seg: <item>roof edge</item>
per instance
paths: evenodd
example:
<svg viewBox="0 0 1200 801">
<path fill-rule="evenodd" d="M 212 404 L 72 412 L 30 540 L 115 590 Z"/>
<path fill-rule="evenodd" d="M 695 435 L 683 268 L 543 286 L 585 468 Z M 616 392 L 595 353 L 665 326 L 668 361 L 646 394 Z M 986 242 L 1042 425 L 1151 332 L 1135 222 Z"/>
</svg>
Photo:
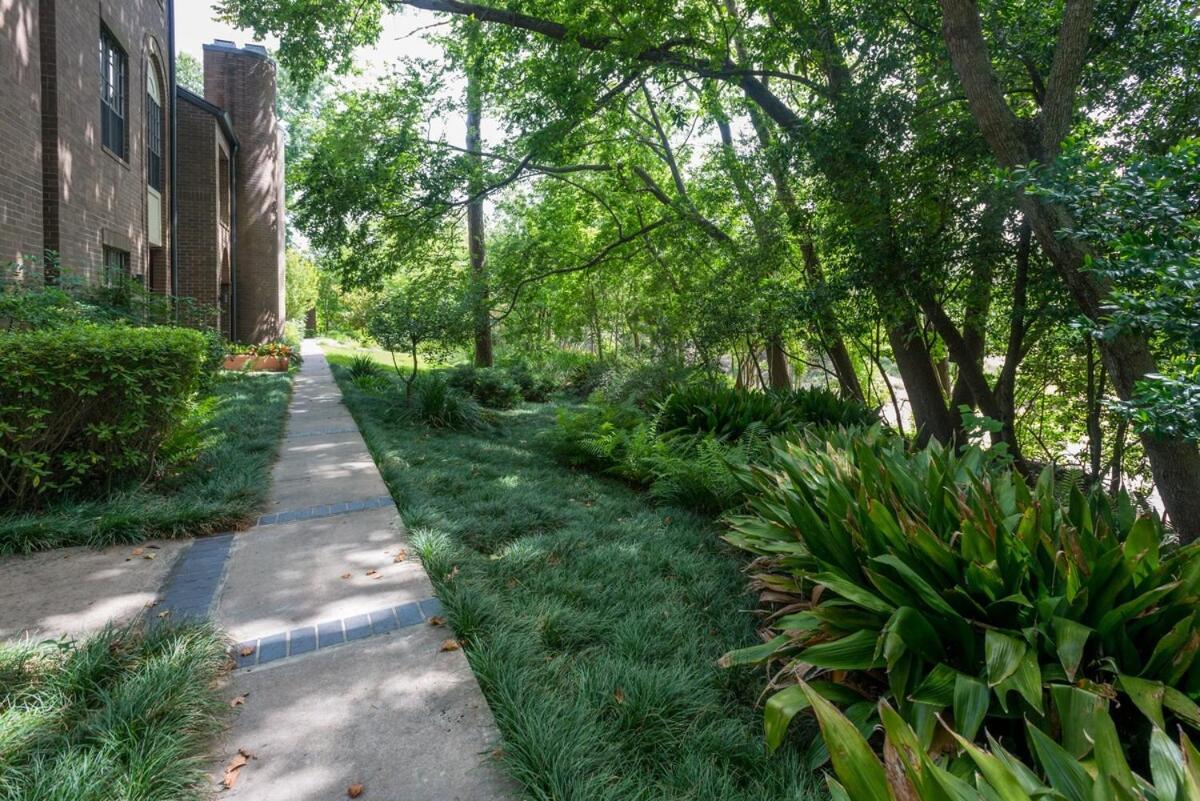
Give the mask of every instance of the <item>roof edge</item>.
<svg viewBox="0 0 1200 801">
<path fill-rule="evenodd" d="M 227 112 L 199 95 L 178 84 L 176 90 L 177 97 L 196 106 L 202 110 L 216 117 L 227 139 L 235 148 L 239 146 L 239 141 L 233 129 L 231 118 Z"/>
</svg>

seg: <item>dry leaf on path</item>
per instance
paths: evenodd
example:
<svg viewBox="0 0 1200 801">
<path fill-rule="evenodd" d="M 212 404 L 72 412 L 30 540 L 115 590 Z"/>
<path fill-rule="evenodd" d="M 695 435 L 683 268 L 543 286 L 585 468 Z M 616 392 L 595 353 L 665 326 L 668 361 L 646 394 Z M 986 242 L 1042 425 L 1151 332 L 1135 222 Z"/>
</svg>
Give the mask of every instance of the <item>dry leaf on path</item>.
<svg viewBox="0 0 1200 801">
<path fill-rule="evenodd" d="M 231 699 L 229 703 L 230 707 L 236 707 L 244 704 L 248 695 L 248 693 L 242 694 Z"/>
<path fill-rule="evenodd" d="M 132 549 L 131 553 L 135 556 L 139 556 L 144 553 L 144 549 L 141 547 L 137 547 Z"/>
<path fill-rule="evenodd" d="M 621 687 L 617 687 L 614 692 L 614 698 L 618 704 L 624 704 L 625 700 L 625 695 Z"/>
<path fill-rule="evenodd" d="M 430 617 L 428 621 L 430 626 L 441 626 L 445 625 L 446 621 L 445 617 L 436 615 Z"/>
<path fill-rule="evenodd" d="M 444 640 L 440 648 L 441 651 L 455 651 L 460 650 L 461 646 L 459 642 L 456 639 L 450 638 L 445 640 Z"/>
<path fill-rule="evenodd" d="M 393 563 L 399 563 L 405 561 L 407 558 L 407 553 L 405 550 L 401 550 L 394 556 Z"/>
<path fill-rule="evenodd" d="M 237 754 L 230 760 L 225 769 L 222 785 L 226 789 L 232 789 L 235 785 L 238 779 L 241 769 L 252 759 L 254 755 L 244 749 L 239 749 Z"/>
<path fill-rule="evenodd" d="M 365 575 L 372 578 L 377 579 L 382 577 L 378 570 L 372 569 L 367 571 Z"/>
<path fill-rule="evenodd" d="M 341 574 L 340 578 L 343 579 L 350 579 L 352 576 L 352 574 L 348 572 L 346 573 Z"/>
<path fill-rule="evenodd" d="M 364 784 L 351 784 L 347 789 L 347 796 L 351 798 L 357 798 L 361 796 L 365 789 Z"/>
<path fill-rule="evenodd" d="M 253 654 L 255 650 L 255 646 L 244 646 L 239 650 L 240 656 L 247 657 Z"/>
</svg>

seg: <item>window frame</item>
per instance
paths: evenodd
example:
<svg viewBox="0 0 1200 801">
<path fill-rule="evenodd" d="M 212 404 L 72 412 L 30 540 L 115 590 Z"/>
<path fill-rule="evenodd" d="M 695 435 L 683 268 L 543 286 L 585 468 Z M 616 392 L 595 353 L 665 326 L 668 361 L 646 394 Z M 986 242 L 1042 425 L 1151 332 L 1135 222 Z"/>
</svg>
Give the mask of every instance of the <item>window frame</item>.
<svg viewBox="0 0 1200 801">
<path fill-rule="evenodd" d="M 150 58 L 147 62 L 146 79 L 146 135 L 147 186 L 161 194 L 165 185 L 164 138 L 164 98 L 154 59 Z M 160 98 L 155 98 L 151 90 L 151 85 L 158 93 Z"/>
<path fill-rule="evenodd" d="M 102 284 L 107 287 L 114 287 L 121 286 L 123 282 L 132 278 L 132 263 L 130 251 L 106 244 L 102 246 L 102 267 L 103 271 Z M 114 279 L 120 274 L 121 283 Z"/>
<path fill-rule="evenodd" d="M 128 93 L 129 71 L 129 60 L 128 53 L 108 26 L 101 22 L 99 43 L 101 137 L 101 146 L 127 164 L 129 155 L 128 136 L 129 104 Z"/>
</svg>

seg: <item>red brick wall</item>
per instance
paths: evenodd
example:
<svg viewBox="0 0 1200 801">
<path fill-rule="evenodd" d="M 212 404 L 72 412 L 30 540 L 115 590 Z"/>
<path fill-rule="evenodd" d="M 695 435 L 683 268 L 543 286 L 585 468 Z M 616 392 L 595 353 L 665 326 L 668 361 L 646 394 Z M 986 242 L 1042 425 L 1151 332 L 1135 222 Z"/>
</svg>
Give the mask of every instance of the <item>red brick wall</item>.
<svg viewBox="0 0 1200 801">
<path fill-rule="evenodd" d="M 209 113 L 184 100 L 179 100 L 177 107 L 178 187 L 178 270 L 179 294 L 210 306 L 218 303 L 218 215 L 217 174 L 221 134 L 216 119 Z"/>
<path fill-rule="evenodd" d="M 237 161 L 237 230 L 238 242 L 237 287 L 237 330 L 239 339 L 256 342 L 276 339 L 281 335 L 284 317 L 284 248 L 283 151 L 282 134 L 275 114 L 276 78 L 274 64 L 263 54 L 220 44 L 204 46 L 205 99 L 229 112 L 240 146 Z"/>
<path fill-rule="evenodd" d="M 39 28 L 38 21 L 39 9 L 37 0 L 0 0 L 0 266 L 23 256 L 41 257 L 42 249 L 41 101 Z"/>
<path fill-rule="evenodd" d="M 166 13 L 162 0 L 101 0 L 84 3 L 73 0 L 41 0 L 43 6 L 54 6 L 56 71 L 49 77 L 57 96 L 58 179 L 57 184 L 57 245 L 64 268 L 98 275 L 102 264 L 102 248 L 104 244 L 129 250 L 132 274 L 149 274 L 150 250 L 147 238 L 146 147 L 146 70 L 156 62 L 164 101 L 164 158 L 166 174 L 163 195 L 164 255 L 170 252 L 170 176 L 166 137 L 170 129 Z M 103 21 L 128 55 L 127 144 L 125 159 L 118 158 L 101 146 L 100 100 L 101 80 L 98 55 L 100 28 Z M 163 292 L 170 288 L 169 267 L 163 259 L 155 283 Z"/>
</svg>

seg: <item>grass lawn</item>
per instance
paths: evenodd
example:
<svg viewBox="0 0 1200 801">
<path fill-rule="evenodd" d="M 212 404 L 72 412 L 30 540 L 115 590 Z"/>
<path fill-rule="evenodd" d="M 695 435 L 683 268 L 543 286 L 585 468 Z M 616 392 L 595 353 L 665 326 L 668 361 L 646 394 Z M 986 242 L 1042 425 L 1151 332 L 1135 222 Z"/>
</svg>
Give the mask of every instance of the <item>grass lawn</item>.
<svg viewBox="0 0 1200 801">
<path fill-rule="evenodd" d="M 281 374 L 249 374 L 227 373 L 218 378 L 210 401 L 201 405 L 194 427 L 200 455 L 180 470 L 156 483 L 116 493 L 102 500 L 61 500 L 36 513 L 0 515 L 0 553 L 26 552 L 70 545 L 105 545 L 120 542 L 134 542 L 155 536 L 197 535 L 235 528 L 252 519 L 264 498 L 268 486 L 269 470 L 281 437 L 291 385 L 291 377 Z"/>
<path fill-rule="evenodd" d="M 77 644 L 0 645 L 0 798 L 4 801 L 108 801 L 112 799 L 137 799 L 141 801 L 175 801 L 205 798 L 209 795 L 205 772 L 205 754 L 212 737 L 220 731 L 225 704 L 216 696 L 214 686 L 228 659 L 223 641 L 208 627 L 175 628 L 163 625 L 146 634 L 133 629 L 109 629 Z"/>
<path fill-rule="evenodd" d="M 501 430 L 490 433 L 439 433 L 384 423 L 382 403 L 342 381 L 343 392 L 365 435 L 484 690 L 504 737 L 503 761 L 531 798 L 561 801 L 709 800 L 788 801 L 825 796 L 803 758 L 814 733 L 797 725 L 793 739 L 772 756 L 765 753 L 758 702 L 765 676 L 751 668 L 721 669 L 714 663 L 728 649 L 756 643 L 742 560 L 721 542 L 716 524 L 682 510 L 652 506 L 648 498 L 615 481 L 560 466 L 536 437 L 555 420 L 551 406 L 529 406 L 501 415 Z"/>
</svg>

